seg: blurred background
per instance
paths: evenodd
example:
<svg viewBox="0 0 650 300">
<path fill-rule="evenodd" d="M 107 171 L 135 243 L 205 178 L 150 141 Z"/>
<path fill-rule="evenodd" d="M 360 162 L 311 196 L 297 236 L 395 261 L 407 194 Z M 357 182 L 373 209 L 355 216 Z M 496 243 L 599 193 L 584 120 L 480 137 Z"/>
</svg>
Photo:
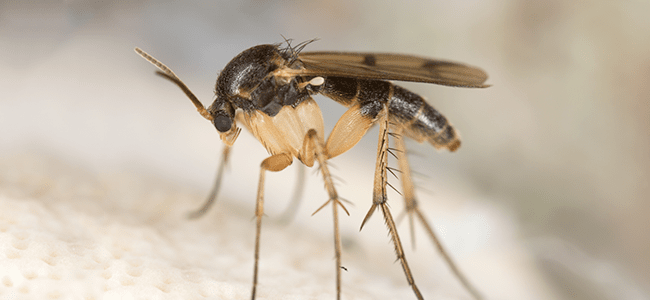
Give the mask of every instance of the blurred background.
<svg viewBox="0 0 650 300">
<path fill-rule="evenodd" d="M 488 89 L 462 89 L 420 84 L 400 84 L 423 95 L 454 124 L 464 141 L 457 153 L 436 152 L 431 146 L 411 143 L 414 170 L 427 175 L 418 181 L 424 192 L 420 197 L 434 224 L 443 226 L 443 238 L 452 250 L 468 244 L 499 243 L 464 241 L 463 232 L 486 239 L 499 235 L 500 227 L 481 228 L 483 220 L 453 230 L 454 221 L 436 220 L 437 208 L 450 208 L 470 216 L 476 213 L 462 205 L 485 207 L 508 225 L 508 235 L 532 257 L 535 271 L 559 299 L 646 299 L 650 283 L 650 221 L 650 18 L 650 1 L 490 1 L 401 1 L 392 3 L 372 1 L 69 1 L 0 1 L 0 156 L 11 157 L 19 152 L 60 159 L 99 173 L 129 169 L 156 176 L 207 194 L 218 164 L 221 144 L 213 127 L 203 120 L 178 88 L 154 75 L 154 68 L 132 51 L 137 45 L 172 68 L 207 106 L 213 99 L 214 82 L 220 69 L 240 51 L 258 44 L 283 42 L 283 36 L 299 42 L 318 37 L 306 50 L 389 52 L 408 53 L 462 62 L 483 68 L 490 76 Z M 376 128 L 348 153 L 332 161 L 343 180 L 340 193 L 356 203 L 351 232 L 355 231 L 369 204 L 377 133 Z M 259 163 L 266 153 L 250 135 L 242 134 L 234 148 L 231 167 L 222 193 L 228 200 L 240 198 L 252 215 Z M 290 196 L 296 172 L 287 170 L 285 175 L 269 176 L 269 199 Z M 329 129 L 345 110 L 332 101 L 318 97 Z M 309 223 L 309 214 L 323 202 L 304 200 L 297 222 Z M 481 287 L 480 278 L 491 277 L 497 283 L 500 276 L 486 266 L 480 275 L 467 274 Z M 267 200 L 269 215 L 278 215 L 287 203 Z M 311 174 L 307 191 L 323 189 L 318 177 Z M 383 230 L 379 217 L 375 216 L 376 227 Z M 396 202 L 393 206 L 397 215 L 402 207 Z M 444 234 L 444 228 L 460 235 Z"/>
</svg>

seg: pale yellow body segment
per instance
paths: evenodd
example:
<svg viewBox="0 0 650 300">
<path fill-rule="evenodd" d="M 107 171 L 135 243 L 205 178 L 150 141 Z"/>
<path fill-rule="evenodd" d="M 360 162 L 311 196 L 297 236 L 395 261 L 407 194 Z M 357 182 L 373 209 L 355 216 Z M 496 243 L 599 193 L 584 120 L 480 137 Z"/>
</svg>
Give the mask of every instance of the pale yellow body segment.
<svg viewBox="0 0 650 300">
<path fill-rule="evenodd" d="M 271 155 L 285 153 L 297 158 L 310 167 L 313 165 L 313 158 L 310 165 L 304 162 L 304 154 L 301 153 L 307 132 L 311 129 L 315 130 L 317 134 L 319 142 L 324 144 L 324 128 L 322 114 L 319 107 L 315 101 L 311 98 L 301 103 L 296 107 L 288 106 L 284 106 L 277 115 L 271 117 L 260 111 L 253 111 L 249 113 L 244 113 L 244 119 L 246 127 L 250 129 L 251 133 L 257 138 Z"/>
</svg>

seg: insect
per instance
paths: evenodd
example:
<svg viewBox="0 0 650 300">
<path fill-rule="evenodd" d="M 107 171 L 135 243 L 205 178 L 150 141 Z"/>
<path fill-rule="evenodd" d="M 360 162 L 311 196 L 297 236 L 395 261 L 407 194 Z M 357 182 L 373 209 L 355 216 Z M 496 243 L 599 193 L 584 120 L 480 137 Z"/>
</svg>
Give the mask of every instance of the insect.
<svg viewBox="0 0 650 300">
<path fill-rule="evenodd" d="M 333 212 L 334 241 L 337 299 L 341 298 L 341 269 L 347 270 L 341 263 L 341 243 L 338 220 L 339 209 L 350 215 L 336 191 L 328 165 L 329 160 L 351 149 L 366 133 L 371 126 L 378 124 L 380 129 L 373 187 L 372 205 L 361 224 L 361 229 L 377 209 L 381 211 L 397 255 L 409 284 L 418 299 L 423 299 L 407 262 L 394 220 L 387 204 L 388 173 L 400 172 L 403 196 L 412 231 L 414 219 L 421 223 L 455 275 L 477 300 L 481 296 L 455 265 L 440 243 L 418 206 L 407 157 L 404 136 L 420 142 L 427 141 L 436 148 L 454 151 L 461 145 L 458 134 L 445 117 L 425 102 L 422 97 L 388 81 L 390 80 L 429 83 L 460 87 L 484 88 L 487 74 L 480 69 L 462 64 L 408 55 L 394 54 L 338 52 L 303 52 L 304 47 L 315 40 L 306 41 L 293 47 L 287 39 L 285 48 L 278 44 L 259 45 L 245 50 L 230 61 L 219 75 L 216 82 L 214 101 L 207 109 L 172 70 L 140 49 L 135 47 L 136 52 L 160 69 L 157 74 L 173 82 L 183 90 L 203 117 L 213 123 L 225 145 L 223 158 L 212 193 L 202 208 L 194 213 L 194 217 L 203 214 L 213 202 L 230 149 L 241 132 L 240 124 L 252 133 L 271 155 L 261 163 L 255 211 L 256 225 L 252 294 L 251 299 L 255 299 L 258 283 L 259 248 L 264 208 L 264 184 L 266 171 L 277 172 L 283 170 L 297 159 L 309 168 L 318 162 L 329 198 L 314 214 L 330 204 Z M 322 113 L 313 98 L 314 94 L 322 94 L 348 108 L 325 140 Z M 388 167 L 388 152 L 397 158 L 399 169 Z M 394 139 L 394 148 L 389 147 L 389 137 Z"/>
</svg>

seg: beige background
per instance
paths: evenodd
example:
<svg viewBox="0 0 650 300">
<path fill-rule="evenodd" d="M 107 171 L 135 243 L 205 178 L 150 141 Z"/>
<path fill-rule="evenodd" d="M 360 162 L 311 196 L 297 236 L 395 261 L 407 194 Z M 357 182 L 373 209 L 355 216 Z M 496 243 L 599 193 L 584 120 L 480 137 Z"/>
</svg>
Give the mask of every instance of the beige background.
<svg viewBox="0 0 650 300">
<path fill-rule="evenodd" d="M 319 37 L 307 50 L 403 52 L 455 60 L 482 67 L 490 74 L 491 89 L 470 90 L 415 84 L 403 85 L 422 94 L 456 126 L 464 140 L 458 153 L 437 153 L 431 146 L 410 144 L 420 156 L 413 158 L 414 169 L 428 176 L 420 179 L 422 203 L 454 256 L 489 299 L 542 299 L 550 297 L 577 299 L 645 299 L 650 282 L 650 241 L 647 237 L 650 187 L 650 21 L 646 21 L 650 5 L 643 1 L 511 1 L 407 1 L 379 5 L 376 1 L 276 2 L 112 2 L 72 1 L 49 3 L 0 2 L 0 194 L 4 207 L 1 261 L 7 266 L 16 262 L 11 253 L 23 253 L 41 241 L 36 218 L 23 218 L 17 213 L 52 210 L 58 213 L 31 216 L 52 217 L 63 228 L 79 228 L 63 212 L 71 210 L 71 216 L 89 215 L 93 226 L 128 226 L 118 237 L 142 226 L 170 240 L 169 245 L 186 244 L 186 232 L 201 231 L 196 241 L 236 242 L 239 246 L 196 245 L 205 256 L 186 250 L 155 256 L 161 261 L 179 259 L 181 266 L 215 282 L 232 283 L 247 298 L 252 262 L 252 217 L 258 165 L 265 153 L 248 134 L 239 138 L 218 207 L 204 220 L 194 223 L 183 220 L 183 213 L 199 205 L 211 186 L 221 147 L 214 129 L 198 115 L 177 88 L 153 75 L 154 69 L 131 50 L 137 45 L 169 65 L 206 104 L 210 104 L 216 74 L 232 57 L 253 44 L 282 42 L 281 34 L 298 41 Z M 331 298 L 333 291 L 329 214 L 308 217 L 326 199 L 318 176 L 309 173 L 307 194 L 295 224 L 284 227 L 273 223 L 288 202 L 296 169 L 269 176 L 268 208 L 262 260 L 269 267 L 261 273 L 262 299 L 290 295 Z M 411 297 L 398 265 L 392 263 L 392 251 L 379 218 L 360 234 L 356 230 L 369 204 L 377 131 L 373 131 L 354 150 L 332 161 L 343 180 L 340 193 L 355 203 L 351 217 L 344 221 L 344 234 L 350 243 L 344 262 L 373 275 L 345 274 L 344 296 L 351 298 Z M 428 299 L 466 297 L 422 235 L 416 251 L 406 253 L 420 267 L 415 276 Z M 297 272 L 273 276 L 273 270 L 304 251 L 286 246 L 296 236 L 322 242 L 325 251 Z M 22 289 L 26 298 L 40 285 L 27 274 L 2 273 L 1 297 Z M 106 229 L 82 233 L 99 249 L 109 249 L 112 258 L 98 264 L 113 267 L 122 257 L 93 234 L 107 234 Z M 318 98 L 329 129 L 344 110 L 324 98 Z M 224 269 L 218 258 L 234 252 L 241 251 L 241 259 L 225 263 L 237 274 L 209 272 Z M 67 268 L 62 274 L 74 273 L 75 265 L 61 262 L 53 265 Z M 69 246 L 76 239 L 53 234 Z M 393 211 L 402 211 L 396 193 Z M 120 290 L 108 283 L 97 290 Z M 404 242 L 411 241 L 403 223 Z"/>
</svg>

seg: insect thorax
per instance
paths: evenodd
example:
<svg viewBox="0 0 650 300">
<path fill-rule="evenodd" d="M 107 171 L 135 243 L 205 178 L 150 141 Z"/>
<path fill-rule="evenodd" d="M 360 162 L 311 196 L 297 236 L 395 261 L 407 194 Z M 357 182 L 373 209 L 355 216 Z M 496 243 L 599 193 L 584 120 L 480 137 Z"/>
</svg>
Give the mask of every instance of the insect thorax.
<svg viewBox="0 0 650 300">
<path fill-rule="evenodd" d="M 258 45 L 242 52 L 228 63 L 217 79 L 216 88 L 217 99 L 213 105 L 226 101 L 232 105 L 234 109 L 239 108 L 249 112 L 259 110 L 272 117 L 276 115 L 284 105 L 290 105 L 295 106 L 309 97 L 310 92 L 303 87 L 298 85 L 306 79 L 299 77 L 279 77 L 274 75 L 277 70 L 291 68 L 291 51 L 281 49 L 276 45 Z"/>
</svg>

